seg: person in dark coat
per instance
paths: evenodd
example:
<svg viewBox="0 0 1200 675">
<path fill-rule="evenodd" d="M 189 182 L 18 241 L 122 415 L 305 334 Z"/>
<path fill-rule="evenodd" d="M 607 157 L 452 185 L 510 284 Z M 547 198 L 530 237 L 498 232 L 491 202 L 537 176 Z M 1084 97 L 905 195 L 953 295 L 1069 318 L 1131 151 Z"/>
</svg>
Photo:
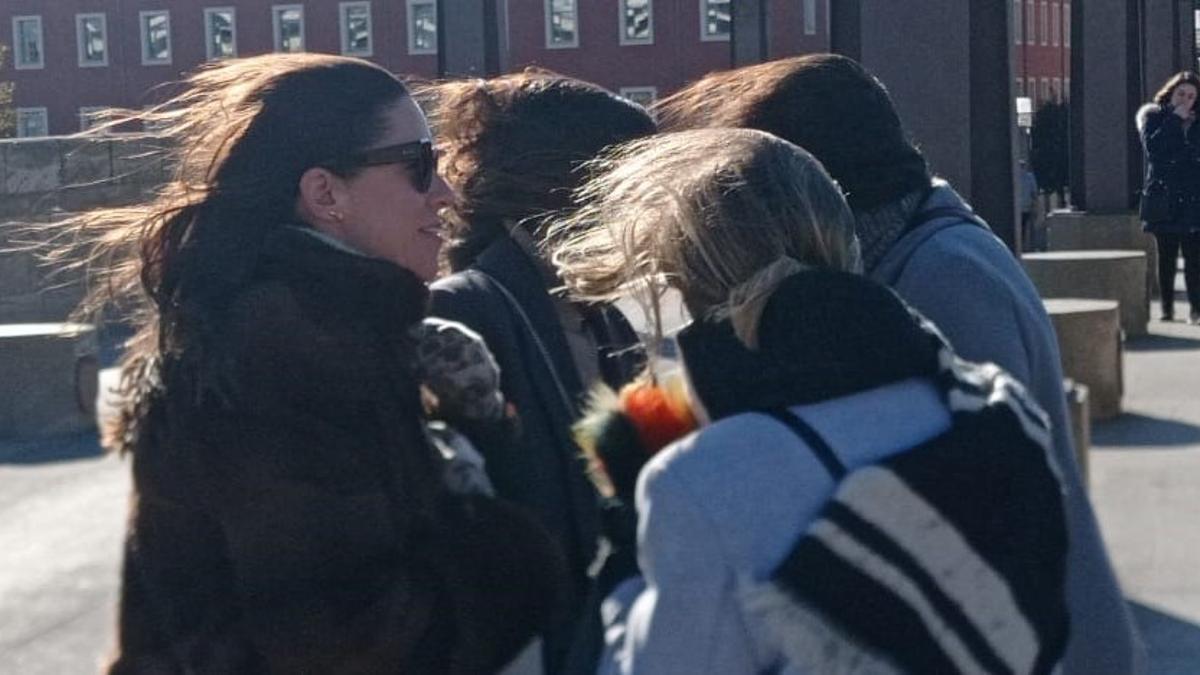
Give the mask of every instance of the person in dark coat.
<svg viewBox="0 0 1200 675">
<path fill-rule="evenodd" d="M 615 307 L 573 304 L 550 292 L 561 284 L 542 251 L 547 222 L 572 205 L 572 192 L 584 179 L 583 165 L 609 145 L 652 134 L 656 124 L 642 108 L 590 83 L 544 71 L 530 70 L 493 79 L 450 82 L 431 91 L 437 102 L 434 118 L 443 146 L 446 176 L 458 196 L 451 210 L 446 260 L 453 274 L 432 285 L 431 314 L 463 323 L 480 334 L 499 362 L 503 395 L 516 408 L 522 439 L 516 446 L 481 448 L 498 494 L 533 509 L 567 552 L 572 590 L 571 617 L 547 635 L 546 662 L 548 673 L 564 672 L 577 617 L 581 616 L 590 585 L 588 571 L 596 555 L 600 521 L 599 499 L 588 478 L 571 430 L 589 389 L 599 381 L 616 387 L 633 378 L 640 366 L 636 334 Z"/>
<path fill-rule="evenodd" d="M 1165 187 L 1171 207 L 1165 219 L 1144 223 L 1144 229 L 1155 237 L 1158 249 L 1158 270 L 1161 299 L 1162 320 L 1171 321 L 1174 317 L 1175 278 L 1180 251 L 1184 258 L 1184 276 L 1190 312 L 1189 323 L 1200 324 L 1200 128 L 1195 123 L 1197 94 L 1200 89 L 1200 76 L 1190 71 L 1183 71 L 1170 78 L 1155 96 L 1153 102 L 1141 107 L 1135 119 L 1145 152 L 1146 170 L 1144 194 Z"/>
<path fill-rule="evenodd" d="M 132 457 L 134 488 L 126 542 L 119 615 L 119 645 L 109 673 L 493 673 L 517 656 L 551 619 L 562 568 L 561 554 L 543 528 L 517 506 L 448 487 L 445 457 L 427 432 L 416 341 L 441 243 L 440 212 L 453 195 L 438 175 L 428 125 L 405 86 L 390 73 L 363 60 L 297 53 L 227 61 L 191 75 L 185 92 L 166 106 L 136 117 L 161 122 L 175 152 L 176 176 L 154 199 L 135 208 L 98 211 L 66 222 L 80 240 L 96 242 L 89 259 L 110 261 L 107 288 L 137 303 L 139 331 L 128 346 L 123 373 L 124 412 L 106 442 Z"/>
</svg>

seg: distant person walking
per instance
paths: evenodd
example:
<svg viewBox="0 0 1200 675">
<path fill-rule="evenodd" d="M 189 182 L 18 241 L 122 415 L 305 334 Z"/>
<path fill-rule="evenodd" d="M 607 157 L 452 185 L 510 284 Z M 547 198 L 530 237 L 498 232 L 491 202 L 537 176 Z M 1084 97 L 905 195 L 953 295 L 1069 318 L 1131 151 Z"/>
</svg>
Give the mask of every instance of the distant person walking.
<svg viewBox="0 0 1200 675">
<path fill-rule="evenodd" d="M 960 356 L 970 361 L 994 362 L 1025 384 L 1050 417 L 1057 460 L 1063 468 L 1071 542 L 1068 585 L 1073 630 L 1065 664 L 1065 673 L 1095 675 L 1137 673 L 1141 650 L 1077 468 L 1063 389 L 1061 361 L 1052 325 L 1036 290 L 1012 254 L 947 182 L 934 179 L 923 156 L 911 140 L 883 83 L 852 59 L 832 54 L 812 54 L 711 74 L 663 101 L 659 109 L 666 130 L 719 126 L 754 128 L 771 132 L 811 152 L 839 184 L 854 215 L 866 276 L 892 288 L 907 302 L 937 325 Z"/>
<path fill-rule="evenodd" d="M 1179 254 L 1183 254 L 1185 284 L 1189 305 L 1189 323 L 1200 324 L 1200 126 L 1196 125 L 1196 103 L 1200 85 L 1200 77 L 1192 71 L 1183 71 L 1170 78 L 1151 101 L 1138 111 L 1136 122 L 1144 148 L 1147 168 L 1142 198 L 1144 229 L 1155 237 L 1158 249 L 1158 268 L 1162 321 L 1174 320 L 1175 279 Z"/>
<path fill-rule="evenodd" d="M 160 191 L 136 207 L 104 209 L 66 221 L 64 237 L 91 243 L 90 271 L 101 273 L 98 300 L 112 292 L 137 309 L 137 333 L 127 346 L 121 379 L 126 406 L 107 443 L 132 458 L 133 485 L 120 599 L 119 648 L 109 673 L 495 673 L 529 645 L 551 616 L 563 564 L 546 531 L 516 506 L 453 488 L 444 454 L 431 442 L 420 385 L 417 340 L 441 243 L 440 213 L 453 196 L 440 176 L 427 120 L 400 79 L 368 61 L 325 55 L 289 53 L 214 63 L 186 79 L 186 92 L 160 108 L 129 117 L 161 123 L 176 173 Z"/>
<path fill-rule="evenodd" d="M 1038 187 L 1034 172 L 1029 168 L 1027 160 L 1022 159 L 1019 163 L 1019 178 L 1021 223 L 1022 227 L 1021 238 L 1021 244 L 1023 251 L 1036 250 L 1040 248 L 1035 228 Z"/>
</svg>

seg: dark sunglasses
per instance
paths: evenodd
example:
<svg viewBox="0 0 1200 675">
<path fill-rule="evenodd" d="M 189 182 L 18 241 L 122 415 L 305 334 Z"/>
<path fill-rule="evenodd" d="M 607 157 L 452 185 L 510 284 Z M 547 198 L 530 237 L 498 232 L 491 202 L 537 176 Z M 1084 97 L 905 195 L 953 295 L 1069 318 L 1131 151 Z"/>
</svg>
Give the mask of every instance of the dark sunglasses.
<svg viewBox="0 0 1200 675">
<path fill-rule="evenodd" d="M 414 187 L 421 193 L 427 193 L 430 189 L 437 170 L 438 157 L 430 140 L 420 140 L 376 148 L 347 156 L 336 161 L 323 164 L 332 168 L 347 169 L 396 164 L 403 164 L 411 171 Z"/>
</svg>

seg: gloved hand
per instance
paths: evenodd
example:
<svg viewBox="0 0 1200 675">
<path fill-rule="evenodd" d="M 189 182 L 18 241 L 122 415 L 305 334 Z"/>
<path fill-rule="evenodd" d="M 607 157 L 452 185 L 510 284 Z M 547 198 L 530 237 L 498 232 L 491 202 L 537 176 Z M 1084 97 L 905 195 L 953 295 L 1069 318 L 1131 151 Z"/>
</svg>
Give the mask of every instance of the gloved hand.
<svg viewBox="0 0 1200 675">
<path fill-rule="evenodd" d="M 498 421 L 506 416 L 505 400 L 500 390 L 500 368 L 481 337 L 460 323 L 434 318 L 426 318 L 414 328 L 417 345 L 417 369 L 424 386 L 437 398 L 437 414 L 450 419 L 459 418 L 476 421 Z"/>
</svg>

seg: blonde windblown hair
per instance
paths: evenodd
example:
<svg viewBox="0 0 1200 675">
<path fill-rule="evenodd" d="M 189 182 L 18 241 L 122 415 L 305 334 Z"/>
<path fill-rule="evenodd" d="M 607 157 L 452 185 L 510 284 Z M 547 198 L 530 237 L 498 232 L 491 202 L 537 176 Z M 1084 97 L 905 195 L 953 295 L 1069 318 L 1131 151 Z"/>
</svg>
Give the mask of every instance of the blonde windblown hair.
<svg viewBox="0 0 1200 675">
<path fill-rule="evenodd" d="M 730 318 L 743 343 L 756 346 L 756 323 L 766 300 L 784 277 L 808 267 L 854 270 L 859 265 L 853 218 L 839 189 L 818 162 L 805 150 L 767 133 L 745 129 L 704 129 L 659 135 L 620 146 L 592 164 L 592 178 L 578 193 L 582 207 L 553 228 L 554 262 L 571 295 L 586 301 L 611 301 L 634 292 L 640 297 L 658 328 L 658 304 L 664 283 L 679 290 L 689 311 L 696 317 Z"/>
</svg>

